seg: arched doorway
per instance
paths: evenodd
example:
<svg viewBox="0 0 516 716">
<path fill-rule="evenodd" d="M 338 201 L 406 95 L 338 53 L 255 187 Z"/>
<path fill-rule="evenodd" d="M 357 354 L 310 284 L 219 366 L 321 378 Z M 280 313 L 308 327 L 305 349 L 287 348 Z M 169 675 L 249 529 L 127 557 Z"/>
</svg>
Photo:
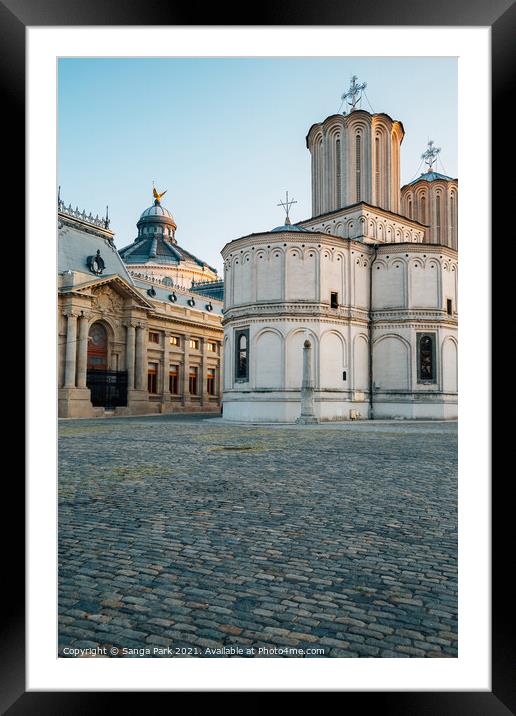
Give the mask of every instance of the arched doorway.
<svg viewBox="0 0 516 716">
<path fill-rule="evenodd" d="M 106 328 L 100 322 L 94 322 L 89 330 L 88 339 L 87 364 L 87 370 L 107 370 L 108 360 L 108 340 Z"/>
<path fill-rule="evenodd" d="M 113 408 L 127 405 L 127 371 L 114 371 L 108 370 L 108 333 L 105 326 L 99 322 L 95 322 L 90 326 L 88 337 L 87 364 L 87 386 L 90 390 L 92 406 L 96 407 Z"/>
</svg>

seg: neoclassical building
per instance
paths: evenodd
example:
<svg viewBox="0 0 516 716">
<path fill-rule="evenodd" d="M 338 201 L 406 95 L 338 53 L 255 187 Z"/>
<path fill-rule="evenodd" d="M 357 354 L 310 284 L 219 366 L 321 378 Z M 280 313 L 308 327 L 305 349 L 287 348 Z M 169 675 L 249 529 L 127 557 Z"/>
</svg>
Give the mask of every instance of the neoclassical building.
<svg viewBox="0 0 516 716">
<path fill-rule="evenodd" d="M 304 362 L 311 372 L 309 385 L 314 421 L 343 420 L 353 418 L 453 418 L 457 417 L 457 181 L 431 171 L 433 166 L 415 182 L 400 189 L 400 147 L 404 134 L 403 125 L 389 116 L 353 109 L 348 115 L 333 115 L 310 128 L 306 142 L 312 157 L 312 217 L 292 225 L 288 216 L 283 226 L 237 238 L 224 246 L 224 418 L 237 421 L 294 421 L 300 418 Z"/>
<path fill-rule="evenodd" d="M 133 243 L 120 250 L 120 255 L 127 266 L 130 274 L 138 278 L 144 276 L 155 277 L 162 280 L 167 279 L 175 285 L 185 288 L 191 288 L 193 282 L 205 283 L 219 281 L 217 271 L 179 245 L 176 238 L 177 225 L 171 213 L 161 202 L 161 197 L 165 192 L 160 195 L 154 190 L 155 199 L 153 205 L 143 211 L 137 223 L 137 235 Z"/>
<path fill-rule="evenodd" d="M 146 274 L 144 279 L 132 276 L 115 246 L 108 220 L 86 215 L 59 201 L 58 212 L 58 407 L 60 417 L 77 417 L 201 411 L 218 413 L 220 409 L 222 352 L 221 301 L 195 293 L 173 283 L 170 278 Z M 170 228 L 168 217 L 161 228 Z M 149 225 L 155 226 L 154 220 L 148 220 Z"/>
</svg>

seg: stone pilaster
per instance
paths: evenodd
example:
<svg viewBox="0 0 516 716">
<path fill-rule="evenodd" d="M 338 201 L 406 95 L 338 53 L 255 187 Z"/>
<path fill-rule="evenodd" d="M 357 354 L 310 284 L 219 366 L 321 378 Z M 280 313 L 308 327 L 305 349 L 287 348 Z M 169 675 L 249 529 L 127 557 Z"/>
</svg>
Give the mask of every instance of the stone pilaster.
<svg viewBox="0 0 516 716">
<path fill-rule="evenodd" d="M 137 390 L 145 390 L 147 386 L 145 385 L 146 363 L 145 338 L 146 327 L 142 325 L 137 325 L 136 330 L 136 344 L 135 367 L 135 381 Z"/>
<path fill-rule="evenodd" d="M 182 383 L 182 403 L 184 407 L 190 402 L 189 387 L 189 347 L 190 335 L 185 334 L 183 338 L 184 343 L 183 350 L 183 360 Z"/>
<path fill-rule="evenodd" d="M 163 352 L 162 375 L 161 387 L 160 391 L 162 394 L 162 398 L 163 402 L 170 402 L 169 379 L 170 351 L 170 331 L 164 331 L 164 347 Z"/>
<path fill-rule="evenodd" d="M 129 320 L 126 324 L 126 368 L 128 376 L 128 390 L 133 390 L 135 386 L 135 324 Z"/>
<path fill-rule="evenodd" d="M 201 362 L 199 371 L 200 373 L 198 381 L 199 385 L 199 393 L 201 406 L 205 406 L 209 401 L 209 397 L 207 393 L 207 354 L 207 345 L 208 341 L 204 338 L 200 338 L 201 358 Z"/>
</svg>

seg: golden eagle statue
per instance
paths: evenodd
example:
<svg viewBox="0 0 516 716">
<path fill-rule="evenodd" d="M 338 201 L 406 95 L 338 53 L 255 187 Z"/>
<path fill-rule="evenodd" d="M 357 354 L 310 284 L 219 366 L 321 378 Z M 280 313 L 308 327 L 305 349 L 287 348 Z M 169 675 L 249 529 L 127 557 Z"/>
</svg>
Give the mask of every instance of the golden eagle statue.
<svg viewBox="0 0 516 716">
<path fill-rule="evenodd" d="M 161 198 L 167 191 L 168 190 L 162 191 L 164 192 L 158 193 L 158 192 L 154 186 L 153 187 L 153 195 L 156 201 L 156 202 L 160 203 L 161 199 Z"/>
</svg>

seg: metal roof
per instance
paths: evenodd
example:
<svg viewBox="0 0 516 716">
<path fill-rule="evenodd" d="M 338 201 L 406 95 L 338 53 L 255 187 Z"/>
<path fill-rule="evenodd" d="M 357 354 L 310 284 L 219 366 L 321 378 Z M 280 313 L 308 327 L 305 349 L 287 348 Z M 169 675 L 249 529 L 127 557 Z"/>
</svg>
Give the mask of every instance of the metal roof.
<svg viewBox="0 0 516 716">
<path fill-rule="evenodd" d="M 176 243 L 166 239 L 162 234 L 152 237 L 137 238 L 132 244 L 120 249 L 120 254 L 126 264 L 144 264 L 149 263 L 161 265 L 177 265 L 183 261 L 190 261 L 202 267 L 206 266 L 215 273 L 217 273 L 215 269 L 210 266 L 205 262 L 184 249 Z"/>
<path fill-rule="evenodd" d="M 178 306 L 182 306 L 192 310 L 196 310 L 203 313 L 207 312 L 206 305 L 211 303 L 212 307 L 212 314 L 222 316 L 222 304 L 213 301 L 208 297 L 199 295 L 194 292 L 183 293 L 175 287 L 171 286 L 170 287 L 136 278 L 132 281 L 138 289 L 145 293 L 146 297 L 150 298 L 154 301 L 158 301 Z M 155 293 L 155 295 L 149 295 L 148 292 L 151 288 Z M 195 305 L 191 306 L 188 301 L 194 299 Z M 170 299 L 171 295 L 176 297 L 175 302 Z"/>
<path fill-rule="evenodd" d="M 276 227 L 269 232 L 264 233 L 285 232 L 296 232 L 313 233 L 309 231 L 309 230 L 294 224 L 287 224 L 280 226 Z"/>
<path fill-rule="evenodd" d="M 432 171 L 428 172 L 422 174 L 417 178 L 408 183 L 407 186 L 412 185 L 422 180 L 430 182 L 438 180 L 451 181 L 456 181 L 451 177 Z"/>
<path fill-rule="evenodd" d="M 117 274 L 126 280 L 130 284 L 134 283 L 114 244 L 107 239 L 92 232 L 88 232 L 63 221 L 58 233 L 58 273 L 69 271 L 80 272 L 92 275 L 87 262 L 89 256 L 94 256 L 98 249 L 105 264 L 103 276 Z"/>
</svg>

